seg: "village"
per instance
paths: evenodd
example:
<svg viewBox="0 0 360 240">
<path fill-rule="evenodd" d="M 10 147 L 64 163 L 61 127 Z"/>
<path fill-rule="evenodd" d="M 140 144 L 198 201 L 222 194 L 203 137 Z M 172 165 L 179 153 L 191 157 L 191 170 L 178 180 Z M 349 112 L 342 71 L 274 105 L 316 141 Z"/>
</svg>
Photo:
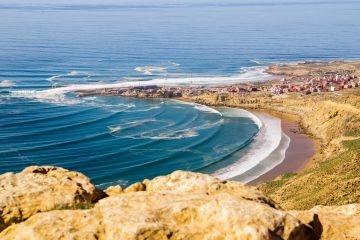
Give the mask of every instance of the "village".
<svg viewBox="0 0 360 240">
<path fill-rule="evenodd" d="M 334 92 L 352 88 L 356 88 L 360 86 L 360 79 L 354 74 L 350 72 L 340 72 L 342 73 L 331 71 L 333 72 L 321 72 L 316 75 L 282 77 L 276 80 L 264 82 L 238 84 L 226 86 L 199 86 L 195 85 L 187 86 L 167 86 L 149 85 L 121 88 L 107 88 L 92 90 L 77 91 L 80 96 L 95 95 L 120 96 L 129 97 L 152 98 L 174 98 L 198 96 L 204 94 L 218 94 L 241 95 L 254 92 L 259 92 L 266 93 L 270 95 L 280 95 L 293 92 L 297 92 L 306 95 L 317 93 Z"/>
</svg>

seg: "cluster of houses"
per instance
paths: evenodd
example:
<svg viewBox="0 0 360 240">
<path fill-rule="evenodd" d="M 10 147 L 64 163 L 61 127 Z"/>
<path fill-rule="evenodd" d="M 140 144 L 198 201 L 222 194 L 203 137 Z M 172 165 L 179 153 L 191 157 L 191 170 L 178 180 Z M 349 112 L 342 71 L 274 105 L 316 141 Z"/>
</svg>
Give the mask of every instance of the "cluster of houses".
<svg viewBox="0 0 360 240">
<path fill-rule="evenodd" d="M 332 92 L 349 88 L 357 88 L 360 84 L 360 80 L 357 76 L 348 74 L 341 75 L 337 74 L 327 75 L 323 74 L 319 76 L 300 77 L 294 77 L 290 79 L 284 78 L 280 81 L 255 84 L 246 84 L 217 87 L 187 86 L 169 87 L 164 86 L 162 87 L 156 85 L 140 86 L 129 88 L 108 88 L 78 92 L 82 95 L 106 95 L 132 97 L 166 98 L 174 98 L 188 96 L 188 97 L 201 95 L 204 94 L 229 94 L 234 95 L 255 92 L 264 92 L 276 95 L 278 95 L 290 92 L 300 92 L 306 95 L 317 92 Z"/>
<path fill-rule="evenodd" d="M 359 87 L 360 83 L 360 79 L 357 78 L 357 76 L 348 74 L 344 75 L 340 75 L 336 74 L 337 75 L 329 75 L 313 77 L 309 77 L 300 79 L 300 84 L 292 84 L 293 81 L 284 79 L 282 81 L 287 84 L 287 91 L 294 92 L 302 92 L 306 94 L 310 94 L 316 92 L 331 92 L 338 91 L 343 89 L 354 88 Z"/>
</svg>

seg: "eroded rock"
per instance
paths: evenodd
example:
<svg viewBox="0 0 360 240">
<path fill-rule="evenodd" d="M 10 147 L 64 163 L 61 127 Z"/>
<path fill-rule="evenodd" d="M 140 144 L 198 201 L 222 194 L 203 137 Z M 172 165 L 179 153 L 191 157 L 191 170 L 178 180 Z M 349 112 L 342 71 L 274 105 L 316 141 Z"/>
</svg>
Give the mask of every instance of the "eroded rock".
<svg viewBox="0 0 360 240">
<path fill-rule="evenodd" d="M 33 166 L 25 169 L 21 172 L 16 174 L 12 173 L 7 173 L 0 176 L 0 231 L 10 225 L 24 220 L 39 212 L 43 212 L 57 209 L 76 208 L 80 205 L 82 206 L 93 203 L 104 196 L 104 193 L 96 188 L 86 176 L 80 173 L 69 171 L 63 168 L 46 166 L 42 167 Z"/>
<path fill-rule="evenodd" d="M 135 184 L 128 191 L 118 188 L 109 190 L 110 196 L 102 199 L 90 210 L 65 210 L 51 211 L 37 214 L 22 223 L 11 226 L 0 233 L 0 239 L 109 239 L 113 240 L 120 239 L 238 239 L 318 239 L 312 228 L 304 224 L 296 218 L 281 209 L 270 199 L 264 196 L 256 189 L 237 182 L 219 180 L 208 175 L 181 171 L 177 171 L 171 174 Z"/>
<path fill-rule="evenodd" d="M 348 204 L 350 205 L 336 206 L 317 206 L 308 211 L 290 211 L 290 213 L 305 223 L 312 225 L 314 230 L 319 234 L 321 234 L 321 239 L 326 240 L 330 240 L 335 239 L 339 240 L 343 239 L 352 240 L 360 240 L 360 204 Z"/>
</svg>

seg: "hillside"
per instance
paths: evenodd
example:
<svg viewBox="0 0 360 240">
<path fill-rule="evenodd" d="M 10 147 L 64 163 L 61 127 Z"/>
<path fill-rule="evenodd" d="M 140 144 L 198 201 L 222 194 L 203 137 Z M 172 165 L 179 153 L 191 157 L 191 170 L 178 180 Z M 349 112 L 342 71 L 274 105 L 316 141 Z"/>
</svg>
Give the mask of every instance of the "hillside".
<svg viewBox="0 0 360 240">
<path fill-rule="evenodd" d="M 278 96 L 274 95 L 270 96 L 263 93 L 254 93 L 241 95 L 219 94 L 206 94 L 190 98 L 189 101 L 215 106 L 225 106 L 266 111 L 276 115 L 289 114 L 298 118 L 305 132 L 312 136 L 319 144 L 319 153 L 315 155 L 307 169 L 299 174 L 291 173 L 260 185 L 259 189 L 263 191 L 276 201 L 283 207 L 287 209 L 308 209 L 316 205 L 335 205 L 360 202 L 360 92 L 359 88 L 340 91 L 307 95 L 296 93 L 290 93 Z M 284 69 L 278 70 L 279 74 L 291 74 L 287 70 L 294 72 L 294 67 L 285 66 Z M 300 77 L 304 74 L 308 75 L 309 71 L 302 70 L 301 74 L 297 73 Z"/>
</svg>

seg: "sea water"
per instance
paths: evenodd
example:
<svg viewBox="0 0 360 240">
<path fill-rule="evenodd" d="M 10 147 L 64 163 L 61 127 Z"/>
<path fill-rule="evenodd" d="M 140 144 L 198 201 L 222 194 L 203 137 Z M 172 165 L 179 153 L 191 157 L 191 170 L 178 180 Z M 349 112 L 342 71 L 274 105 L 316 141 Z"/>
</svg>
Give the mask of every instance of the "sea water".
<svg viewBox="0 0 360 240">
<path fill-rule="evenodd" d="M 262 71 L 266 66 L 275 62 L 294 62 L 308 60 L 360 59 L 360 15 L 360 4 L 356 1 L 343 1 L 339 3 L 330 1 L 308 2 L 278 1 L 227 1 L 221 4 L 205 1 L 195 4 L 190 2 L 154 3 L 143 4 L 129 2 L 121 5 L 17 4 L 0 4 L 0 172 L 19 171 L 29 165 L 54 165 L 83 172 L 102 188 L 115 183 L 126 185 L 140 180 L 166 174 L 178 169 L 211 173 L 217 176 L 230 177 L 248 170 L 258 161 L 255 152 L 260 145 L 258 137 L 261 124 L 254 116 L 222 109 L 213 109 L 197 105 L 168 100 L 152 100 L 97 96 L 78 97 L 73 90 L 100 88 L 108 86 L 169 85 L 215 85 L 267 80 L 271 77 Z M 272 150 L 271 133 L 278 142 L 279 130 L 267 133 L 267 151 Z"/>
</svg>

